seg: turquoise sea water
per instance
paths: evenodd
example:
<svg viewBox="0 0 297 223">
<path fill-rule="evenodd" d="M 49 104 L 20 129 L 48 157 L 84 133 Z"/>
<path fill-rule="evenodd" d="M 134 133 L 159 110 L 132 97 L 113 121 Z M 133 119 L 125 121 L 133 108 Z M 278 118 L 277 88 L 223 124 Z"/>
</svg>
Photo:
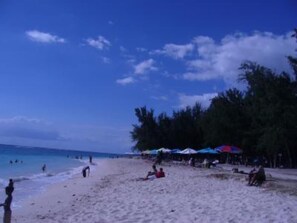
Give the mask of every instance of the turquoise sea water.
<svg viewBox="0 0 297 223">
<path fill-rule="evenodd" d="M 13 194 L 13 206 L 18 207 L 21 201 L 37 193 L 39 193 L 49 185 L 56 182 L 60 182 L 76 174 L 81 172 L 82 167 L 87 165 L 89 161 L 89 155 L 91 155 L 95 158 L 104 158 L 113 157 L 113 154 L 100 153 L 80 151 L 49 149 L 45 148 L 29 147 L 6 145 L 0 145 L 0 204 L 5 198 L 5 194 L 4 189 L 11 177 L 14 181 L 15 190 Z M 42 172 L 42 166 L 46 163 L 46 171 Z"/>
</svg>

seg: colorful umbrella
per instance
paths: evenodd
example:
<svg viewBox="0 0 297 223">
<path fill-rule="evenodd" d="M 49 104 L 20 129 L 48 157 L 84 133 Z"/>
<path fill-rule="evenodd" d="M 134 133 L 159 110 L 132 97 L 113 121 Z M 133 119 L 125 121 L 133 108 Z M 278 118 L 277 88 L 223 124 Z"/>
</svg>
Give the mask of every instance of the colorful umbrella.
<svg viewBox="0 0 297 223">
<path fill-rule="evenodd" d="M 185 149 L 178 153 L 183 154 L 197 154 L 197 151 L 193 149 L 189 148 Z"/>
<path fill-rule="evenodd" d="M 212 149 L 209 147 L 207 148 L 205 148 L 197 151 L 197 153 L 204 154 L 218 154 L 218 152 L 217 151 Z"/>
<path fill-rule="evenodd" d="M 223 146 L 220 146 L 214 149 L 217 151 L 222 153 L 226 153 L 237 154 L 242 153 L 242 150 L 237 147 L 233 146 L 225 145 L 221 145 Z"/>
<path fill-rule="evenodd" d="M 158 154 L 158 150 L 156 149 L 152 150 L 151 149 L 149 154 L 152 155 L 157 155 Z"/>
<path fill-rule="evenodd" d="M 165 148 L 161 148 L 156 151 L 161 152 L 162 151 L 164 153 L 169 153 L 172 151 L 169 149 Z"/>
<path fill-rule="evenodd" d="M 179 149 L 174 149 L 170 151 L 172 152 L 170 153 L 174 154 L 178 154 L 182 151 Z"/>
<path fill-rule="evenodd" d="M 146 151 L 142 151 L 142 155 L 143 154 L 147 155 L 150 154 L 150 150 L 144 150 Z"/>
</svg>

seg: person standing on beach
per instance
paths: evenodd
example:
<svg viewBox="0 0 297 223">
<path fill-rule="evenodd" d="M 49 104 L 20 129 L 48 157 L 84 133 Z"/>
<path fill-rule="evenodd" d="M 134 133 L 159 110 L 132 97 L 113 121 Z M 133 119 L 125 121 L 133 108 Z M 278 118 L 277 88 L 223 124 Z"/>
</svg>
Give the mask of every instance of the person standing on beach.
<svg viewBox="0 0 297 223">
<path fill-rule="evenodd" d="M 8 186 L 5 189 L 5 190 L 7 197 L 8 198 L 6 198 L 4 203 L 0 204 L 0 208 L 2 205 L 4 208 L 4 210 L 3 223 L 11 223 L 11 218 L 12 212 L 10 206 L 11 206 L 12 198 L 12 192 L 14 191 L 14 187 Z M 11 185 L 10 183 L 9 185 Z"/>
<path fill-rule="evenodd" d="M 92 155 L 90 155 L 89 158 L 89 163 L 92 164 Z"/>
<path fill-rule="evenodd" d="M 46 170 L 46 165 L 45 163 L 42 167 L 42 171 L 45 172 Z"/>
<path fill-rule="evenodd" d="M 12 179 L 9 179 L 9 182 L 8 187 L 13 188 L 14 187 L 14 183 Z"/>
<path fill-rule="evenodd" d="M 90 173 L 90 167 L 88 166 L 86 167 L 84 167 L 82 171 L 83 177 L 86 177 L 87 175 L 87 170 L 88 172 L 88 177 Z"/>
<path fill-rule="evenodd" d="M 161 151 L 159 151 L 156 159 L 155 165 L 158 164 L 160 165 L 163 159 L 163 152 Z"/>
</svg>

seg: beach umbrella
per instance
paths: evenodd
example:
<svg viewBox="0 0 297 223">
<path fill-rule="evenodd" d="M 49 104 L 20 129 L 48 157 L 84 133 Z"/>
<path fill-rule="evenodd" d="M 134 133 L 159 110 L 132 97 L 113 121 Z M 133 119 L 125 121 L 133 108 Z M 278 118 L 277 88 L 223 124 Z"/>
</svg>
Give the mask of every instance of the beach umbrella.
<svg viewBox="0 0 297 223">
<path fill-rule="evenodd" d="M 165 148 L 161 148 L 156 151 L 161 152 L 162 151 L 164 153 L 169 153 L 172 151 L 169 149 Z"/>
<path fill-rule="evenodd" d="M 170 153 L 174 154 L 178 154 L 182 151 L 179 149 L 174 149 L 170 151 L 172 152 Z"/>
<path fill-rule="evenodd" d="M 215 150 L 208 147 L 209 148 L 205 148 L 197 151 L 197 153 L 204 154 L 217 154 L 219 153 Z"/>
<path fill-rule="evenodd" d="M 157 155 L 158 154 L 158 150 L 156 149 L 152 150 L 151 149 L 149 154 L 152 155 Z"/>
<path fill-rule="evenodd" d="M 125 152 L 125 155 L 132 155 L 136 156 L 142 154 L 138 152 Z"/>
<path fill-rule="evenodd" d="M 144 154 L 149 155 L 150 154 L 150 150 L 146 150 L 141 153 Z"/>
<path fill-rule="evenodd" d="M 197 154 L 197 151 L 193 149 L 189 148 L 185 149 L 179 152 L 181 154 Z"/>
<path fill-rule="evenodd" d="M 237 147 L 233 146 L 225 145 L 221 145 L 223 146 L 220 146 L 214 149 L 217 151 L 223 153 L 239 154 L 242 153 L 242 150 Z"/>
</svg>

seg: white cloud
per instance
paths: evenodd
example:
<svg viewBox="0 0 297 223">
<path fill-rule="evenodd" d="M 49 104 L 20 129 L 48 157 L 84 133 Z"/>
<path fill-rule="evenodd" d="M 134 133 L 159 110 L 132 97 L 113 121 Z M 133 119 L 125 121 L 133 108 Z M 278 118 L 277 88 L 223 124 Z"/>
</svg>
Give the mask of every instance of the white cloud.
<svg viewBox="0 0 297 223">
<path fill-rule="evenodd" d="M 110 20 L 108 22 L 109 25 L 114 25 L 114 22 Z"/>
<path fill-rule="evenodd" d="M 135 65 L 133 65 L 135 61 L 135 59 L 133 58 L 127 61 L 130 66 L 131 64 L 134 69 L 134 71 L 132 75 L 131 76 L 116 80 L 116 84 L 117 83 L 121 85 L 126 85 L 137 82 L 137 81 L 142 80 L 147 80 L 148 78 L 147 74 L 151 71 L 156 71 L 157 69 L 158 68 L 154 66 L 155 62 L 153 59 L 149 59 L 141 62 Z"/>
<path fill-rule="evenodd" d="M 167 101 L 168 99 L 168 97 L 166 96 L 152 96 L 151 98 L 155 100 L 162 101 Z"/>
<path fill-rule="evenodd" d="M 102 62 L 106 64 L 110 64 L 111 62 L 110 58 L 106 57 L 101 57 Z"/>
<path fill-rule="evenodd" d="M 135 82 L 135 79 L 132 77 L 127 77 L 125 78 L 124 78 L 116 80 L 116 84 L 117 83 L 121 85 L 125 85 L 130 84 Z"/>
<path fill-rule="evenodd" d="M 188 106 L 194 106 L 197 102 L 201 104 L 202 108 L 208 108 L 211 102 L 211 99 L 217 96 L 219 94 L 215 93 L 204 93 L 206 94 L 198 95 L 190 95 L 180 94 L 179 97 L 179 107 L 184 108 Z"/>
<path fill-rule="evenodd" d="M 143 61 L 138 64 L 134 66 L 134 73 L 137 74 L 144 74 L 149 72 L 150 71 L 156 71 L 157 69 L 158 68 L 154 66 L 155 62 L 153 59 L 149 59 L 144 61 Z"/>
<path fill-rule="evenodd" d="M 26 34 L 30 40 L 38 42 L 47 43 L 64 43 L 66 42 L 64 38 L 61 38 L 57 36 L 53 35 L 49 33 L 42 32 L 37 30 L 28 30 L 30 31 L 26 31 Z"/>
<path fill-rule="evenodd" d="M 146 52 L 149 51 L 145 48 L 141 47 L 137 47 L 136 50 L 136 51 L 141 52 Z"/>
<path fill-rule="evenodd" d="M 129 51 L 125 48 L 126 47 L 121 46 L 119 48 L 122 53 L 125 53 Z"/>
<path fill-rule="evenodd" d="M 155 50 L 150 53 L 152 54 L 163 54 L 167 56 L 171 57 L 175 59 L 182 59 L 187 55 L 192 52 L 194 48 L 194 44 L 190 43 L 188 44 L 183 45 L 171 44 L 167 44 L 162 48 L 164 49 L 159 50 Z"/>
<path fill-rule="evenodd" d="M 99 35 L 97 38 L 98 39 L 88 38 L 86 41 L 88 45 L 100 50 L 103 50 L 109 48 L 111 45 L 110 41 L 108 40 L 104 37 Z"/>
<path fill-rule="evenodd" d="M 297 46 L 295 40 L 291 38 L 291 34 L 289 33 L 285 35 L 275 35 L 271 33 L 266 33 L 256 32 L 251 35 L 247 35 L 240 33 L 232 35 L 228 35 L 222 39 L 220 43 L 215 43 L 215 41 L 209 37 L 201 36 L 196 37 L 192 42 L 196 44 L 197 50 L 197 55 L 195 59 L 187 62 L 187 67 L 188 71 L 183 74 L 184 79 L 191 80 L 208 80 L 221 78 L 227 83 L 233 85 L 235 84 L 240 72 L 238 69 L 240 67 L 241 63 L 248 60 L 259 63 L 261 65 L 266 66 L 279 72 L 284 71 L 290 72 L 290 67 L 287 61 L 286 56 L 295 54 L 295 50 Z"/>
</svg>

